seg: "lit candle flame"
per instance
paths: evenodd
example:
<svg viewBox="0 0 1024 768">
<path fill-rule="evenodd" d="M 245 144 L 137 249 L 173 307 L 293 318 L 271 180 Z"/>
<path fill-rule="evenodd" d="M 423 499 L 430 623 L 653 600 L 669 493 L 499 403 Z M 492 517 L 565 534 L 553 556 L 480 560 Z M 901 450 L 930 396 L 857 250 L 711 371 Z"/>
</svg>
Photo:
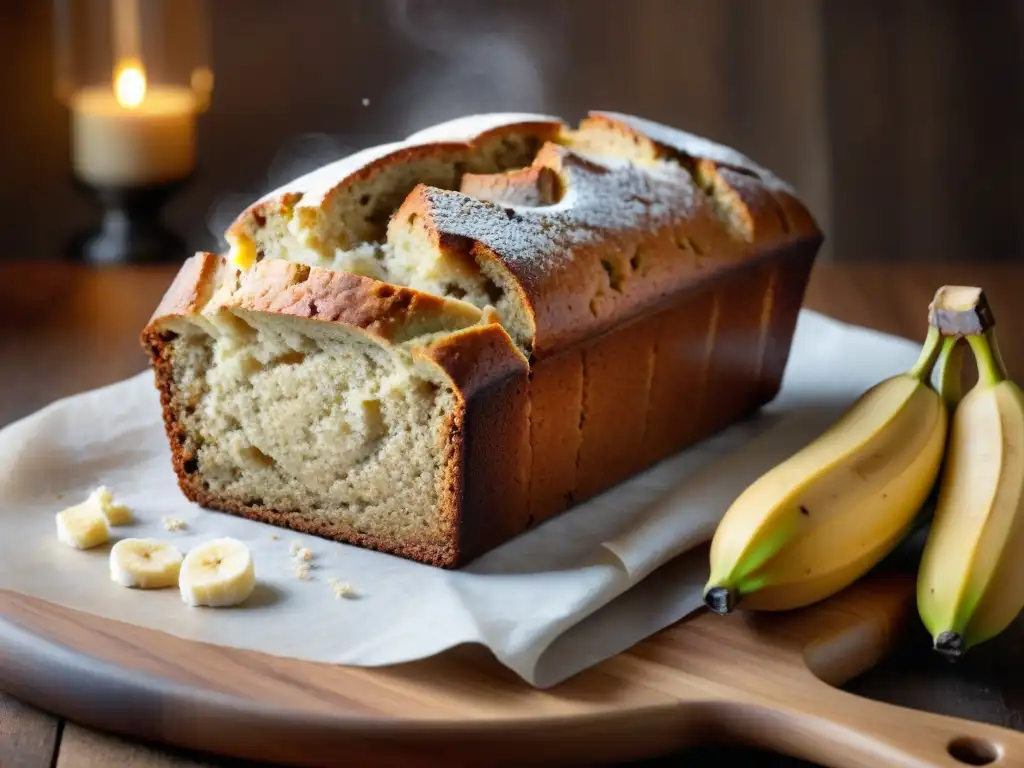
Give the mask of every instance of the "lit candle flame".
<svg viewBox="0 0 1024 768">
<path fill-rule="evenodd" d="M 145 71 L 140 62 L 136 60 L 129 60 L 120 63 L 116 69 L 114 81 L 114 89 L 117 102 L 123 107 L 131 109 L 141 105 L 145 97 L 147 85 Z"/>
</svg>

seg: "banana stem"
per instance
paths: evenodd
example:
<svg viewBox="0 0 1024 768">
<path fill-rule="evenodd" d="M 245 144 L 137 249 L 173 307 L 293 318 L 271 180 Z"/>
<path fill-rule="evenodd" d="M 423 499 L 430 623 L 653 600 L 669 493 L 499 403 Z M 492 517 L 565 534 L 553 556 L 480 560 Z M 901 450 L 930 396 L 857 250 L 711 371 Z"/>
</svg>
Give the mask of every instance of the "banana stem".
<svg viewBox="0 0 1024 768">
<path fill-rule="evenodd" d="M 930 325 L 919 357 L 912 368 L 908 371 L 908 375 L 917 379 L 922 380 L 930 376 L 935 362 L 940 350 L 940 346 L 943 336 L 938 328 Z"/>
<path fill-rule="evenodd" d="M 962 397 L 962 362 L 966 347 L 961 337 L 944 337 L 938 361 L 936 365 L 936 387 L 943 398 L 949 406 L 955 406 Z"/>
<path fill-rule="evenodd" d="M 975 357 L 980 381 L 988 386 L 993 386 L 1007 379 L 1008 375 L 993 331 L 989 330 L 983 334 L 966 337 Z"/>
</svg>

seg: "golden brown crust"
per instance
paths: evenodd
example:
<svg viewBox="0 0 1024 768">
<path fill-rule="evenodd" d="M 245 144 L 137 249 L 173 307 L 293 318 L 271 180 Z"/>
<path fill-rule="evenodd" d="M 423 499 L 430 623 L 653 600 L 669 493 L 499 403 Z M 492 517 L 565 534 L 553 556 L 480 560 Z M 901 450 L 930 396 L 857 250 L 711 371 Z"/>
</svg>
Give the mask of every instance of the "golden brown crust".
<svg viewBox="0 0 1024 768">
<path fill-rule="evenodd" d="M 504 205 L 537 207 L 555 203 L 559 196 L 559 176 L 550 168 L 534 166 L 502 174 L 465 174 L 461 181 L 460 192 L 471 197 Z"/>
<path fill-rule="evenodd" d="M 576 483 L 576 464 L 581 442 L 580 422 L 583 392 L 583 374 L 582 349 L 573 348 L 561 354 L 549 356 L 533 364 L 530 373 L 530 421 L 531 459 L 529 505 L 527 520 L 530 525 L 539 524 L 565 510 L 571 505 Z"/>
<path fill-rule="evenodd" d="M 527 513 L 530 452 L 528 378 L 525 370 L 494 383 L 467 401 L 465 412 L 465 426 L 460 443 L 463 490 L 457 530 L 458 553 L 456 566 L 461 566 L 526 530 L 530 524 Z"/>
<path fill-rule="evenodd" d="M 532 433 L 534 458 L 528 521 L 541 521 L 710 436 L 772 400 L 780 387 L 806 280 L 816 252 L 814 243 L 795 243 L 702 284 L 634 324 L 619 327 L 595 341 L 533 363 L 531 373 Z M 558 473 L 544 471 L 557 466 Z"/>
<path fill-rule="evenodd" d="M 523 513 L 527 505 L 530 442 L 529 437 L 528 362 L 502 327 L 496 324 L 472 327 L 440 338 L 427 346 L 415 349 L 414 356 L 431 362 L 444 372 L 461 403 L 448 428 L 447 449 L 451 455 L 450 467 L 459 469 L 447 474 L 445 481 L 450 499 L 443 504 L 442 519 L 451 525 L 454 554 L 453 566 L 460 566 L 525 529 L 527 523 Z"/>
<path fill-rule="evenodd" d="M 764 403 L 758 401 L 765 388 L 761 379 L 763 366 L 763 338 L 769 327 L 770 309 L 774 300 L 773 292 L 779 253 L 747 265 L 718 286 L 717 295 L 719 304 L 713 346 L 708 365 L 705 396 L 698 415 L 698 431 L 701 436 L 711 435 L 751 412 Z"/>
<path fill-rule="evenodd" d="M 229 304 L 239 308 L 331 322 L 358 328 L 381 340 L 396 342 L 428 330 L 455 329 L 477 323 L 482 316 L 480 310 L 464 302 L 449 300 L 404 287 L 396 286 L 363 276 L 278 260 L 260 263 L 243 276 L 237 289 L 232 295 Z"/>
<path fill-rule="evenodd" d="M 424 346 L 414 349 L 414 357 L 430 361 L 444 372 L 454 388 L 467 400 L 491 386 L 507 378 L 526 375 L 530 365 L 501 325 L 494 324 L 476 326 L 442 336 Z"/>
<path fill-rule="evenodd" d="M 576 485 L 572 497 L 575 502 L 583 501 L 634 474 L 640 467 L 651 380 L 653 374 L 656 318 L 646 318 L 604 336 L 583 348 L 583 387 L 581 425 L 581 442 L 577 460 Z"/>
<path fill-rule="evenodd" d="M 757 399 L 761 403 L 770 402 L 779 391 L 790 351 L 790 345 L 795 331 L 818 245 L 811 240 L 792 244 L 781 253 L 777 261 L 770 326 L 764 340 L 761 371 L 759 376 L 761 391 Z"/>
<path fill-rule="evenodd" d="M 702 161 L 708 168 L 706 172 L 715 177 L 716 183 L 722 186 L 728 195 L 734 195 L 737 202 L 736 213 L 743 219 L 748 231 L 749 242 L 756 242 L 757 250 L 764 251 L 788 242 L 792 239 L 789 222 L 785 210 L 776 197 L 760 183 L 749 175 L 737 172 L 727 167 L 713 167 L 706 161 Z"/>
<path fill-rule="evenodd" d="M 177 315 L 190 314 L 200 311 L 208 299 L 212 291 L 216 274 L 221 262 L 220 258 L 207 252 L 198 252 L 184 262 L 157 307 L 147 325 L 151 325 L 166 317 Z"/>
<path fill-rule="evenodd" d="M 604 134 L 587 143 L 587 130 L 581 130 L 568 146 L 545 144 L 529 170 L 466 179 L 461 193 L 420 185 L 407 197 L 397 216 L 415 217 L 437 243 L 447 237 L 472 241 L 472 252 L 481 266 L 499 266 L 529 312 L 534 333 L 524 344 L 535 361 L 596 337 L 657 309 L 661 302 L 763 253 L 802 238 L 821 239 L 809 216 L 800 219 L 790 208 L 795 201 L 784 188 L 753 175 L 741 158 L 733 166 L 685 155 L 636 132 L 626 124 L 596 118 L 585 124 L 628 137 L 627 158 L 650 156 L 651 165 L 617 162 L 600 163 L 601 157 L 618 157 Z M 540 189 L 543 171 L 556 174 L 559 183 L 548 190 Z"/>
<path fill-rule="evenodd" d="M 714 397 L 714 391 L 707 392 L 708 363 L 713 350 L 721 303 L 718 294 L 711 285 L 696 292 L 683 301 L 659 314 L 655 342 L 655 366 L 652 374 L 642 451 L 644 464 L 651 464 L 702 438 L 698 415 L 705 408 L 705 396 Z"/>
</svg>

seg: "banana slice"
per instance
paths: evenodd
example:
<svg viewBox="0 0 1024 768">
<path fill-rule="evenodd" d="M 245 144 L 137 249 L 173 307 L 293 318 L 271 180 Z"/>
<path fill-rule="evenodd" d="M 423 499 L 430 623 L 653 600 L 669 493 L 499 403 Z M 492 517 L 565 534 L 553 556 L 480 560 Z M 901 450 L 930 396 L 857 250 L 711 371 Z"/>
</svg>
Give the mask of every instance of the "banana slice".
<svg viewBox="0 0 1024 768">
<path fill-rule="evenodd" d="M 241 541 L 231 538 L 219 538 L 195 547 L 187 553 L 182 564 L 179 579 L 179 585 L 182 601 L 193 606 L 226 607 L 240 604 L 252 594 L 256 581 L 253 559 L 247 546 Z"/>
<path fill-rule="evenodd" d="M 172 545 L 153 539 L 128 538 L 117 542 L 111 549 L 110 558 L 110 576 L 113 581 L 125 587 L 145 589 L 156 589 L 174 586 L 178 581 L 183 557 L 180 551 Z"/>
<path fill-rule="evenodd" d="M 106 543 L 109 539 L 109 530 L 108 521 L 94 501 L 88 500 L 79 504 L 60 511 L 56 515 L 57 536 L 60 542 L 77 549 L 89 549 Z"/>
<path fill-rule="evenodd" d="M 114 503 L 112 493 L 106 486 L 99 486 L 90 495 L 88 502 L 96 504 L 111 526 L 117 526 L 130 525 L 133 521 L 132 511 L 126 505 Z"/>
</svg>

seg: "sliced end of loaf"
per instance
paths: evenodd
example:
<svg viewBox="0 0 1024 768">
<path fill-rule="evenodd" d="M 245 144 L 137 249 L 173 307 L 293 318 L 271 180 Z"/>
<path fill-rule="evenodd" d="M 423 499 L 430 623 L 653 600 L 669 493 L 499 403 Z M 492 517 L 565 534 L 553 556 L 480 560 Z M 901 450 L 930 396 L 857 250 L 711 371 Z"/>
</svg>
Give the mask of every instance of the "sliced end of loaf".
<svg viewBox="0 0 1024 768">
<path fill-rule="evenodd" d="M 526 363 L 499 325 L 479 325 L 482 313 L 467 305 L 442 301 L 389 285 L 380 299 L 380 284 L 290 264 L 267 265 L 236 284 L 236 275 L 214 287 L 216 257 L 201 253 L 187 271 L 197 279 L 195 290 L 178 294 L 213 296 L 200 307 L 190 300 L 186 311 L 166 306 L 143 335 L 155 367 L 180 486 L 190 499 L 213 508 L 450 568 L 460 563 L 459 515 L 463 493 L 461 466 L 466 412 L 479 392 L 517 371 L 525 381 Z M 459 328 L 489 343 L 461 344 L 457 355 L 447 355 L 449 341 L 459 336 Z M 330 296 L 349 309 L 343 320 L 331 309 Z M 283 300 L 289 300 L 273 314 L 260 304 Z M 361 317 L 353 313 L 353 297 L 363 295 Z M 476 356 L 490 357 L 491 364 L 477 371 Z"/>
</svg>

